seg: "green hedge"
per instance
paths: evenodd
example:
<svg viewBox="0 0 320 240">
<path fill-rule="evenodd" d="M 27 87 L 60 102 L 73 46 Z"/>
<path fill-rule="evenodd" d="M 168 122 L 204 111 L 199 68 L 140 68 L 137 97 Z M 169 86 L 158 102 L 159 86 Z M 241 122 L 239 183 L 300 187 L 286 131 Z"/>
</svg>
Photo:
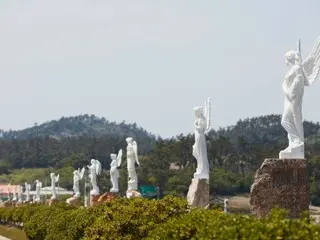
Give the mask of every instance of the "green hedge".
<svg viewBox="0 0 320 240">
<path fill-rule="evenodd" d="M 249 240 L 267 240 L 271 239 L 284 240 L 307 240 L 320 240 L 320 226 L 313 224 L 307 216 L 304 216 L 300 219 L 288 219 L 286 211 L 278 209 L 276 209 L 266 218 L 260 220 L 252 216 L 236 214 L 225 214 L 220 211 L 214 210 L 194 210 L 190 213 L 184 214 L 177 218 L 171 219 L 170 220 L 151 231 L 146 239 L 151 240 L 167 240 L 206 239 L 212 239 L 229 240 L 234 239 Z"/>
<path fill-rule="evenodd" d="M 131 199 L 119 199 L 91 208 L 76 207 L 68 206 L 62 203 L 51 206 L 43 205 L 33 205 L 17 207 L 10 207 L 0 208 L 0 219 L 7 224 L 17 224 L 24 223 L 24 230 L 29 240 L 74 240 L 126 239 L 130 240 L 149 239 L 161 240 L 166 239 L 171 240 L 179 239 L 183 240 L 192 239 L 251 239 L 256 240 L 279 239 L 306 239 L 311 240 L 320 238 L 320 226 L 313 224 L 307 216 L 297 219 L 288 219 L 285 212 L 281 210 L 276 210 L 268 217 L 260 220 L 248 215 L 234 214 L 225 214 L 219 209 L 210 210 L 198 209 L 190 209 L 184 199 L 171 197 L 166 197 L 160 200 L 149 200 L 141 198 Z"/>
</svg>

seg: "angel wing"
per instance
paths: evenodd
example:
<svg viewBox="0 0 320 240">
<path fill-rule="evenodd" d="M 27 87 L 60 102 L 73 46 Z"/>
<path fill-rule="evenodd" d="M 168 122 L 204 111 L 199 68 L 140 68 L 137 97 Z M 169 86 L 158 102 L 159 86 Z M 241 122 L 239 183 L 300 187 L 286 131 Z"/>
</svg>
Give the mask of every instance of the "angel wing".
<svg viewBox="0 0 320 240">
<path fill-rule="evenodd" d="M 79 168 L 78 172 L 79 170 L 80 181 L 84 176 L 85 170 L 84 166 L 81 170 L 81 172 Z"/>
<path fill-rule="evenodd" d="M 212 99 L 208 98 L 205 103 L 204 106 L 204 114 L 206 121 L 206 128 L 205 130 L 206 132 L 210 129 L 211 125 L 211 100 Z"/>
<path fill-rule="evenodd" d="M 123 154 L 122 149 L 120 149 L 117 156 L 117 167 L 121 167 L 120 166 L 122 162 L 122 156 Z"/>
<path fill-rule="evenodd" d="M 101 174 L 101 163 L 97 160 L 95 160 L 95 166 L 96 174 L 99 175 Z"/>
<path fill-rule="evenodd" d="M 55 176 L 55 182 L 56 184 L 59 180 L 59 174 Z"/>
<path fill-rule="evenodd" d="M 305 84 L 306 86 L 310 85 L 317 79 L 319 75 L 320 65 L 320 37 L 318 37 L 314 45 L 313 49 L 309 55 L 304 61 L 303 59 L 302 65 L 303 73 L 306 79 Z"/>
<path fill-rule="evenodd" d="M 138 158 L 138 147 L 136 141 L 133 141 L 132 143 L 134 151 L 136 161 L 139 166 L 140 166 L 140 164 Z"/>
</svg>

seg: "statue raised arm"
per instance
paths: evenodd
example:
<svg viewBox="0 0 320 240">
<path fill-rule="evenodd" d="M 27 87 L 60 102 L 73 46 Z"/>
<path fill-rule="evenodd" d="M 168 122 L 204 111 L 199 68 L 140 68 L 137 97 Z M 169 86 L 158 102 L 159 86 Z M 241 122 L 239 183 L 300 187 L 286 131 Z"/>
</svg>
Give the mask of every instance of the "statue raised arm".
<svg viewBox="0 0 320 240">
<path fill-rule="evenodd" d="M 91 160 L 91 165 L 88 166 L 90 174 L 89 172 L 89 176 L 92 187 L 92 190 L 90 192 L 91 195 L 99 195 L 99 188 L 97 184 L 97 175 L 100 175 L 101 173 L 101 164 L 98 160 L 92 159 Z"/>
<path fill-rule="evenodd" d="M 59 179 L 59 174 L 57 175 L 54 174 L 56 173 L 50 173 L 51 183 L 51 189 L 52 193 L 51 200 L 55 200 L 57 198 L 56 187 L 56 183 L 58 183 Z"/>
<path fill-rule="evenodd" d="M 110 192 L 117 192 L 119 191 L 118 184 L 119 172 L 118 167 L 120 167 L 122 160 L 122 149 L 120 149 L 118 153 L 118 155 L 114 154 L 110 154 L 111 159 L 112 161 L 110 165 L 110 178 L 112 185 L 112 189 L 111 187 Z"/>
<path fill-rule="evenodd" d="M 193 155 L 197 161 L 197 167 L 196 172 L 194 175 L 194 179 L 209 179 L 209 164 L 207 154 L 207 149 L 206 142 L 205 133 L 209 131 L 211 123 L 211 102 L 209 97 L 205 103 L 204 108 L 200 106 L 194 107 L 193 109 L 195 113 L 196 119 L 194 122 L 195 132 L 195 142 L 193 146 Z"/>
<path fill-rule="evenodd" d="M 319 76 L 320 62 L 320 36 L 316 41 L 313 49 L 307 58 L 302 61 L 301 48 L 300 40 L 298 41 L 297 50 L 288 51 L 285 55 L 286 63 L 289 67 L 289 69 L 285 76 L 282 86 L 285 96 L 284 105 L 284 110 L 282 115 L 281 124 L 287 132 L 288 139 L 289 143 L 287 148 L 279 152 L 279 159 L 304 159 L 304 135 L 302 113 L 302 103 L 304 92 L 304 87 L 312 84 Z"/>
<path fill-rule="evenodd" d="M 137 148 L 137 144 L 131 137 L 127 137 L 129 138 L 126 138 L 127 144 L 127 160 L 128 180 L 128 190 L 137 190 L 138 188 L 138 180 L 136 171 L 135 167 L 135 163 L 137 163 L 139 166 L 140 164 L 138 160 Z"/>
</svg>

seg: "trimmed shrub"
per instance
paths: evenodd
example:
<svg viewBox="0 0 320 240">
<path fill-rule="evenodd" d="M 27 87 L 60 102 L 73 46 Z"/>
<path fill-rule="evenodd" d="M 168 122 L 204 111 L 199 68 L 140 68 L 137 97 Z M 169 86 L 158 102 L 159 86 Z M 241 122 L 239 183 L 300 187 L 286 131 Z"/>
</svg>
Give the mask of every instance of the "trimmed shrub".
<svg viewBox="0 0 320 240">
<path fill-rule="evenodd" d="M 301 219 L 288 219 L 285 211 L 279 210 L 274 210 L 268 218 L 260 220 L 252 216 L 235 214 L 223 214 L 222 212 L 214 210 L 194 210 L 189 213 L 184 214 L 165 223 L 159 226 L 149 233 L 146 239 L 161 240 L 165 240 L 208 239 L 216 239 L 227 240 L 234 239 L 243 240 L 247 239 L 254 240 L 284 239 L 288 240 L 298 239 L 305 240 L 303 239 L 313 240 L 320 239 L 320 226 L 310 223 L 309 218 L 305 217 Z"/>
<path fill-rule="evenodd" d="M 188 207 L 187 202 L 182 199 L 168 196 L 160 200 L 148 200 L 140 198 L 130 199 L 119 199 L 115 201 L 106 203 L 102 209 L 103 214 L 97 218 L 93 225 L 87 228 L 84 239 L 90 240 L 107 239 L 117 240 L 115 239 L 141 239 L 147 235 L 149 231 L 156 227 L 158 224 L 166 222 L 171 217 L 177 216 L 188 211 Z"/>
</svg>

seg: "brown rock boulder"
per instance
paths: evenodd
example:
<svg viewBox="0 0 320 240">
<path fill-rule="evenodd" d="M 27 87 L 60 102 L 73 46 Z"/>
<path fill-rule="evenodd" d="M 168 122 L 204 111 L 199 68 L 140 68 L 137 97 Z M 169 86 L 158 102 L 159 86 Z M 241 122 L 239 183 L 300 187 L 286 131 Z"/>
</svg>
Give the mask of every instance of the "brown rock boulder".
<svg viewBox="0 0 320 240">
<path fill-rule="evenodd" d="M 103 194 L 102 194 L 97 201 L 98 203 L 102 203 L 105 202 L 110 201 L 117 198 L 117 193 L 113 192 L 107 192 Z"/>
<path fill-rule="evenodd" d="M 251 197 L 250 202 L 252 215 L 253 214 L 260 218 L 266 216 L 274 207 L 278 207 L 286 209 L 289 211 L 289 217 L 295 218 L 300 216 L 303 211 L 309 211 L 309 187 L 307 171 L 307 161 L 304 159 L 266 159 L 261 166 L 256 172 L 253 185 L 251 187 Z"/>
<path fill-rule="evenodd" d="M 209 203 L 209 180 L 205 179 L 192 179 L 192 182 L 190 186 L 189 185 L 189 190 L 187 196 L 187 200 L 190 205 L 194 207 L 206 207 Z"/>
</svg>

